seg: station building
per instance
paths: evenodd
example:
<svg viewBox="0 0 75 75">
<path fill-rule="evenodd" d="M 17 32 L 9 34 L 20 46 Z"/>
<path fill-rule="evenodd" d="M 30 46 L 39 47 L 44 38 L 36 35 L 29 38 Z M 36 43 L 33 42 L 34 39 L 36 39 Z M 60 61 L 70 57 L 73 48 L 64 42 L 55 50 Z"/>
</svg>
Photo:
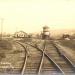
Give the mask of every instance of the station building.
<svg viewBox="0 0 75 75">
<path fill-rule="evenodd" d="M 18 31 L 20 32 L 15 32 L 14 37 L 17 38 L 23 38 L 28 37 L 27 33 L 23 31 Z"/>
</svg>

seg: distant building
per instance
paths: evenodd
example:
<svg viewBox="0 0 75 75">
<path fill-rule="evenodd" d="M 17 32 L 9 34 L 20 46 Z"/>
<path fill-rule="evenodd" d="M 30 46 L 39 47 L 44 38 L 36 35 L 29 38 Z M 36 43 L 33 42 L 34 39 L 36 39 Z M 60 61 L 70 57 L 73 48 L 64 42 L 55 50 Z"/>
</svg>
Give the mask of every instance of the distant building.
<svg viewBox="0 0 75 75">
<path fill-rule="evenodd" d="M 63 34 L 62 38 L 66 40 L 70 40 L 70 35 L 68 34 Z"/>
<path fill-rule="evenodd" d="M 42 35 L 42 39 L 49 39 L 50 38 L 50 34 L 49 27 L 48 26 L 44 26 L 43 29 Z"/>
<path fill-rule="evenodd" d="M 18 31 L 20 32 L 15 32 L 14 37 L 19 38 L 23 38 L 28 37 L 27 33 L 26 33 L 23 31 Z"/>
</svg>

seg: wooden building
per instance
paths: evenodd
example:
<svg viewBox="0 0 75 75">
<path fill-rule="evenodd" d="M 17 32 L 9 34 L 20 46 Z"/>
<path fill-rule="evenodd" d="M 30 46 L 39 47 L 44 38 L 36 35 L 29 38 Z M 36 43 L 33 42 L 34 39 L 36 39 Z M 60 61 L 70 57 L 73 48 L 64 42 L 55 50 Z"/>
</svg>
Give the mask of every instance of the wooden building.
<svg viewBox="0 0 75 75">
<path fill-rule="evenodd" d="M 23 31 L 18 31 L 20 32 L 15 32 L 14 37 L 17 38 L 23 38 L 28 37 L 27 33 Z"/>
</svg>

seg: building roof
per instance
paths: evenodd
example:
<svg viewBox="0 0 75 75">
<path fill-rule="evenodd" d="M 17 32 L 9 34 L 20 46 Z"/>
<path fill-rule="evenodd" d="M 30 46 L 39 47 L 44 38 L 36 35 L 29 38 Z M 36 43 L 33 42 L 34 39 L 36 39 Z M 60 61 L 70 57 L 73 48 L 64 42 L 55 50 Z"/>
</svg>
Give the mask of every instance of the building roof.
<svg viewBox="0 0 75 75">
<path fill-rule="evenodd" d="M 22 31 L 19 31 L 17 32 L 14 33 L 16 34 L 20 33 L 27 34 L 26 32 Z"/>
</svg>

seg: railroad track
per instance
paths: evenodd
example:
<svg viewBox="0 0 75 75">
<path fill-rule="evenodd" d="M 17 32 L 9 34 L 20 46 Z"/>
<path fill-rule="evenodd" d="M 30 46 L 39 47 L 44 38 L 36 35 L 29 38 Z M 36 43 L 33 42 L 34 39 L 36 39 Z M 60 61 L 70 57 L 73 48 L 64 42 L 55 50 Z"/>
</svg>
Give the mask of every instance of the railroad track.
<svg viewBox="0 0 75 75">
<path fill-rule="evenodd" d="M 62 73 L 63 75 L 68 73 L 72 74 L 70 73 L 75 73 L 75 69 L 74 65 L 66 55 L 62 53 L 56 45 L 55 43 L 48 41 L 43 41 L 42 45 L 41 43 L 39 44 L 43 46 L 39 46 L 37 42 L 37 44 L 32 43 L 34 42 L 29 43 L 25 43 L 26 44 L 27 44 L 30 54 L 29 55 L 31 56 L 28 56 L 27 47 L 25 47 L 24 43 L 21 43 L 19 41 L 19 44 L 23 46 L 25 49 L 25 58 L 21 72 L 21 74 L 27 73 L 27 74 L 31 73 L 29 74 L 36 73 L 38 74 L 43 73 Z"/>
<path fill-rule="evenodd" d="M 40 62 L 38 70 L 38 74 L 43 73 L 47 72 L 46 71 L 50 73 L 50 71 L 53 71 L 55 73 L 60 73 L 64 74 L 64 73 L 57 63 L 50 57 L 45 53 L 45 47 L 46 49 L 45 43 L 43 49 L 38 48 L 37 45 L 28 44 L 27 42 L 27 44 L 35 48 L 41 52 L 42 52 L 42 58 Z M 50 64 L 47 63 L 47 64 L 44 63 L 48 61 Z M 48 60 L 47 61 L 47 59 L 48 59 Z"/>
<path fill-rule="evenodd" d="M 15 42 L 19 44 L 24 48 L 25 52 L 25 56 L 23 65 L 21 70 L 21 74 L 23 75 L 26 68 L 27 59 L 28 57 L 27 46 L 24 46 L 21 42 L 17 42 L 17 41 Z"/>
<path fill-rule="evenodd" d="M 69 73 L 75 73 L 75 66 L 74 65 L 66 55 L 62 53 L 56 45 L 57 44 L 53 44 L 55 43 L 49 41 L 48 43 L 48 41 L 44 43 L 46 43 L 46 48 L 45 53 L 50 57 L 57 63 L 64 73 L 64 74 Z"/>
<path fill-rule="evenodd" d="M 18 43 L 23 47 L 24 47 L 26 54 L 25 52 L 25 57 L 22 69 L 21 70 L 21 74 L 23 75 L 24 73 L 27 74 L 25 73 L 29 74 L 38 73 L 38 70 L 40 62 L 42 58 L 42 52 L 38 51 L 37 49 L 32 47 L 33 46 L 28 46 L 30 51 L 29 50 L 30 54 L 27 53 L 28 51 L 27 47 L 24 46 L 26 45 L 20 42 L 16 42 Z"/>
<path fill-rule="evenodd" d="M 75 67 L 71 60 L 66 56 L 67 55 L 63 53 L 62 49 L 60 49 L 57 45 L 57 43 L 56 45 L 53 41 L 52 44 L 56 49 L 57 52 L 61 58 L 62 60 L 63 58 L 64 64 L 58 64 L 61 65 L 59 66 L 64 65 L 61 67 L 65 73 L 75 73 Z"/>
<path fill-rule="evenodd" d="M 26 73 L 24 74 L 29 73 L 27 74 L 31 73 L 30 74 L 34 73 L 38 74 L 43 73 L 63 73 L 64 75 L 64 73 L 58 65 L 45 53 L 45 43 L 43 49 L 42 50 L 30 44 L 26 44 L 29 45 L 30 49 L 31 49 L 32 46 L 32 50 L 33 48 L 35 49 L 31 51 L 30 55 L 32 52 L 32 55 L 28 57 L 28 55 L 26 53 L 27 53 L 27 49 L 25 47 L 23 43 L 17 42 L 25 48 L 25 53 L 26 51 L 25 56 L 25 58 L 21 72 L 21 74 L 22 74 Z M 26 55 L 27 55 L 27 56 L 26 57 Z M 30 61 L 31 61 L 31 62 L 30 63 Z M 31 64 L 31 65 L 30 66 L 30 64 Z"/>
</svg>

